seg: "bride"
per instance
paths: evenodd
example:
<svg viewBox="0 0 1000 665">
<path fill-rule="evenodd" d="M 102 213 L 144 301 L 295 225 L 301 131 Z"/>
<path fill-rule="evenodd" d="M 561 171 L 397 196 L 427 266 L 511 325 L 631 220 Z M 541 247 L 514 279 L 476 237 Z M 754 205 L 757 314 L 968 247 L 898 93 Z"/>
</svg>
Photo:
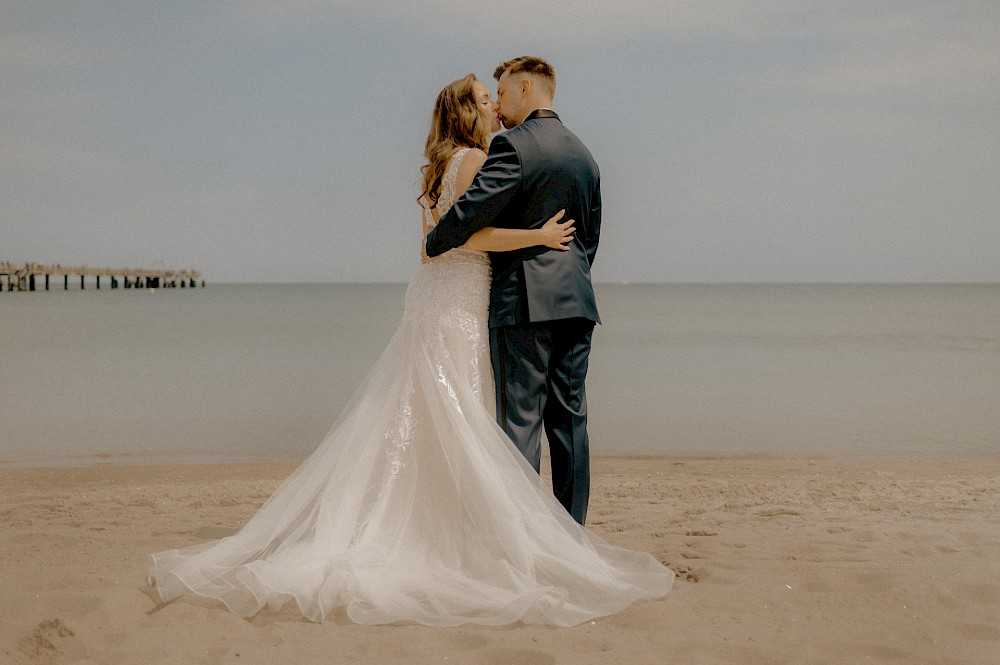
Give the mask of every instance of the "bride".
<svg viewBox="0 0 1000 665">
<path fill-rule="evenodd" d="M 486 324 L 491 266 L 486 253 L 544 244 L 558 252 L 572 238 L 573 226 L 558 215 L 537 230 L 482 229 L 460 248 L 419 264 L 407 290 L 401 324 L 381 356 L 321 444 L 274 493 L 238 533 L 220 540 L 151 555 L 149 575 L 164 602 L 190 592 L 219 600 L 237 615 L 252 616 L 267 606 L 275 611 L 292 600 L 305 617 L 316 622 L 342 609 L 353 622 L 373 625 L 408 620 L 427 625 L 538 623 L 567 626 L 616 612 L 637 600 L 663 596 L 670 589 L 674 574 L 649 555 L 610 545 L 574 521 L 495 422 L 493 390 Z M 486 158 L 489 133 L 500 128 L 487 88 L 471 74 L 446 86 L 437 97 L 426 147 L 421 207 L 425 234 L 462 193 Z"/>
</svg>

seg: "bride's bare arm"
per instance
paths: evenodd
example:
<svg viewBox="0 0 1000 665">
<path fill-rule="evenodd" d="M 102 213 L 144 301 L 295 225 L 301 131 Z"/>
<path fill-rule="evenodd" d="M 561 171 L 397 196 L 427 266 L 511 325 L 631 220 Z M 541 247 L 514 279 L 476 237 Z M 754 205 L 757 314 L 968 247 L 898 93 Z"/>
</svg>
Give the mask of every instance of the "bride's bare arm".
<svg viewBox="0 0 1000 665">
<path fill-rule="evenodd" d="M 574 220 L 561 221 L 566 212 L 562 210 L 547 221 L 543 227 L 536 229 L 511 229 L 495 227 L 486 227 L 473 234 L 463 246 L 467 249 L 498 252 L 515 250 L 535 246 L 546 246 L 554 249 L 569 250 L 568 243 L 572 241 L 575 230 Z M 464 158 L 459 166 L 456 181 L 456 199 L 469 187 L 487 157 L 486 153 L 478 149 L 471 149 Z M 438 218 L 435 212 L 435 223 Z"/>
<path fill-rule="evenodd" d="M 569 249 L 568 244 L 572 241 L 575 229 L 574 220 L 560 221 L 565 214 L 565 210 L 561 210 L 551 218 L 539 229 L 511 229 L 495 227 L 485 227 L 472 235 L 463 247 L 469 249 L 498 252 L 509 251 L 535 246 L 544 246 L 564 251 Z"/>
</svg>

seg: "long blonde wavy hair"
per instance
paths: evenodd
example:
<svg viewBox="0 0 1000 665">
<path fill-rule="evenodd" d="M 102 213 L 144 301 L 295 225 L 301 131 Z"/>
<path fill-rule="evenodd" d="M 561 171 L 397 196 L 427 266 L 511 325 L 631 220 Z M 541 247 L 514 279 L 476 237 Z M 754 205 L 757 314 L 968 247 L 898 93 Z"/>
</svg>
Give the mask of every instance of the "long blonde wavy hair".
<svg viewBox="0 0 1000 665">
<path fill-rule="evenodd" d="M 430 130 L 425 144 L 424 155 L 428 161 L 421 169 L 422 177 L 422 191 L 417 200 L 425 199 L 429 207 L 436 205 L 440 194 L 441 183 L 450 158 L 459 148 L 477 148 L 488 151 L 489 129 L 480 113 L 473 85 L 477 78 L 472 73 L 454 81 L 441 90 L 436 99 L 430 125 Z"/>
</svg>

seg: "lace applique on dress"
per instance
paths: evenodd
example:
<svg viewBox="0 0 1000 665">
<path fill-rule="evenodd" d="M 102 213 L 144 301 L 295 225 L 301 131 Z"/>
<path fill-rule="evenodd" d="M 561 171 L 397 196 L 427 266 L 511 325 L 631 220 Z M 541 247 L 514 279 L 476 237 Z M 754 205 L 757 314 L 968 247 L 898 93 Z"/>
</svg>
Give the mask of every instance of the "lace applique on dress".
<svg viewBox="0 0 1000 665">
<path fill-rule="evenodd" d="M 391 444 L 386 453 L 387 466 L 385 484 L 386 488 L 405 465 L 405 457 L 414 435 L 413 410 L 411 400 L 414 390 L 412 379 L 406 381 L 401 399 L 401 403 L 395 417 L 386 430 L 384 437 L 387 443 Z"/>
<path fill-rule="evenodd" d="M 438 200 L 435 207 L 439 219 L 450 209 L 455 202 L 456 198 L 457 178 L 457 173 L 461 163 L 471 149 L 469 148 L 462 148 L 455 153 L 450 159 L 448 167 L 442 179 L 441 189 Z"/>
<path fill-rule="evenodd" d="M 412 378 L 406 382 L 396 413 L 385 432 L 386 452 L 385 456 L 387 464 L 380 489 L 375 497 L 370 501 L 365 522 L 370 521 L 400 473 L 406 466 L 410 445 L 414 437 L 413 406 L 411 400 L 414 392 Z M 458 168 L 471 148 L 462 148 L 453 154 L 444 175 L 441 179 L 441 193 L 435 208 L 442 215 L 447 212 L 455 202 L 455 192 L 458 181 Z M 435 366 L 438 382 L 443 386 L 454 406 L 462 413 L 462 409 L 454 389 L 451 385 L 439 354 L 448 355 L 448 341 L 443 337 L 440 325 L 436 325 Z M 476 334 L 483 320 L 479 317 L 469 317 L 459 323 L 459 328 L 469 336 L 469 342 L 482 343 Z M 457 275 L 452 279 L 439 279 L 437 286 L 442 289 L 469 288 L 469 279 Z M 479 358 L 473 358 L 472 365 L 473 382 L 476 398 L 480 398 Z M 437 304 L 429 302 L 421 306 L 421 311 L 432 313 L 441 312 Z M 425 203 L 423 209 L 428 228 L 434 225 L 433 217 Z M 462 306 L 467 299 L 456 293 L 450 300 Z M 481 301 L 482 288 L 478 286 L 476 294 Z M 470 251 L 461 249 L 458 253 Z M 473 304 L 473 312 L 478 309 Z M 439 318 L 438 324 L 445 322 Z"/>
<path fill-rule="evenodd" d="M 482 376 L 481 365 L 489 362 L 488 341 L 484 326 L 487 314 L 490 272 L 490 263 L 486 252 L 456 247 L 431 261 L 435 275 L 427 286 L 413 291 L 426 302 L 409 304 L 410 311 L 432 313 L 433 319 L 426 322 L 437 342 L 434 347 L 440 355 L 434 358 L 439 382 L 461 413 L 461 407 L 449 382 L 442 360 L 447 358 L 450 343 L 445 339 L 456 331 L 464 333 L 471 348 L 475 350 L 471 358 L 465 360 L 465 380 L 470 382 L 476 399 L 487 403 L 492 409 L 492 400 L 486 397 L 483 381 L 491 380 L 491 376 Z M 442 180 L 440 194 L 434 210 L 439 218 L 448 212 L 457 199 L 457 181 L 458 169 L 471 148 L 461 148 L 452 156 Z M 434 225 L 430 210 L 424 205 L 424 212 L 429 222 L 428 229 Z"/>
<path fill-rule="evenodd" d="M 416 429 L 414 420 L 412 399 L 415 391 L 412 377 L 407 379 L 399 399 L 399 405 L 395 415 L 386 427 L 384 435 L 386 467 L 377 492 L 373 495 L 369 494 L 365 502 L 364 516 L 357 529 L 352 542 L 352 547 L 357 547 L 370 524 L 378 519 L 380 511 L 385 509 L 387 495 L 400 472 L 405 468 L 408 450 L 413 441 Z"/>
</svg>

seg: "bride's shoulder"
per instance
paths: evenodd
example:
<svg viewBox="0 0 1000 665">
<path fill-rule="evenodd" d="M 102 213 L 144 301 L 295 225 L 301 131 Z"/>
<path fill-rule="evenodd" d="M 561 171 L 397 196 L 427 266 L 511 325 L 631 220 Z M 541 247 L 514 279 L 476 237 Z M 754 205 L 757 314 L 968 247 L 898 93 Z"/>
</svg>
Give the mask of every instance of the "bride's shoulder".
<svg viewBox="0 0 1000 665">
<path fill-rule="evenodd" d="M 465 175 L 471 182 L 472 176 L 480 169 L 487 158 L 487 153 L 478 148 L 467 148 L 458 165 L 458 174 L 461 181 Z"/>
<path fill-rule="evenodd" d="M 463 161 L 472 161 L 481 165 L 486 160 L 488 156 L 486 152 L 479 148 L 469 148 Z"/>
<path fill-rule="evenodd" d="M 480 149 L 475 147 L 461 147 L 453 152 L 448 159 L 448 165 L 453 165 L 458 166 L 470 162 L 477 162 L 482 163 L 487 158 L 487 153 Z"/>
</svg>

